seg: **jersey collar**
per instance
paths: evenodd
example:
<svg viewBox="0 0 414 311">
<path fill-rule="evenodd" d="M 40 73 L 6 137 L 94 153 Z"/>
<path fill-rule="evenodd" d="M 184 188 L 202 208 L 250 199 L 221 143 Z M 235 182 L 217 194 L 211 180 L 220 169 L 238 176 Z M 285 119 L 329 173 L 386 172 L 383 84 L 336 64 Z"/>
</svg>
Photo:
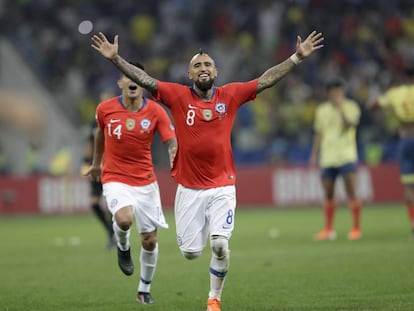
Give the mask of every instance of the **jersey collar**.
<svg viewBox="0 0 414 311">
<path fill-rule="evenodd" d="M 196 91 L 195 91 L 193 86 L 190 86 L 190 90 L 198 97 L 204 101 L 204 99 L 199 96 Z M 216 88 L 214 85 L 212 88 L 212 94 L 211 99 L 214 97 Z"/>
<path fill-rule="evenodd" d="M 141 111 L 146 105 L 147 103 L 147 98 L 145 97 L 143 97 L 143 101 L 142 105 L 137 112 Z M 126 109 L 126 108 L 123 103 L 123 96 L 121 95 L 119 96 L 118 97 L 118 102 L 122 107 Z"/>
</svg>

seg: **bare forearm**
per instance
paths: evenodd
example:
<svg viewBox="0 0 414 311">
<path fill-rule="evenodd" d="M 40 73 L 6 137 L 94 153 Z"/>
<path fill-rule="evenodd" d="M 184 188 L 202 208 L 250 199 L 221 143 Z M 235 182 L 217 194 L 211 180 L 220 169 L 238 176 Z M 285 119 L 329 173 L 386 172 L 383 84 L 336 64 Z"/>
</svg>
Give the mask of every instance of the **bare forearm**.
<svg viewBox="0 0 414 311">
<path fill-rule="evenodd" d="M 124 74 L 139 85 L 147 90 L 152 93 L 157 93 L 157 81 L 146 73 L 145 71 L 137 67 L 136 67 L 129 63 L 119 55 L 117 55 L 111 59 L 112 63 Z"/>
<path fill-rule="evenodd" d="M 177 149 L 177 142 L 176 138 L 174 138 L 169 140 L 165 143 L 168 145 L 168 152 L 170 156 L 175 156 Z"/>
<path fill-rule="evenodd" d="M 370 109 L 370 111 L 378 109 L 380 106 L 377 98 L 373 100 L 371 100 L 369 101 L 366 106 L 369 111 Z"/>
<path fill-rule="evenodd" d="M 97 166 L 101 165 L 103 157 L 104 149 L 104 135 L 102 131 L 100 130 L 99 129 L 96 133 L 94 141 L 94 148 L 93 157 L 93 161 L 92 165 Z"/>
<path fill-rule="evenodd" d="M 258 82 L 257 93 L 259 93 L 265 89 L 273 86 L 278 82 L 284 77 L 285 77 L 287 73 L 291 71 L 294 66 L 295 68 L 295 64 L 290 58 L 277 65 L 270 68 L 259 77 Z"/>
<path fill-rule="evenodd" d="M 340 110 L 339 108 L 341 118 L 344 126 L 346 128 L 348 128 L 357 126 L 357 124 L 355 124 L 347 118 L 346 114 L 345 113 L 341 107 Z"/>
<path fill-rule="evenodd" d="M 84 151 L 83 160 L 84 164 L 91 164 L 91 160 L 93 155 L 93 148 L 94 150 L 93 142 L 88 142 L 86 146 L 85 147 Z"/>
<path fill-rule="evenodd" d="M 169 140 L 165 143 L 168 145 L 168 151 L 170 163 L 170 166 L 173 167 L 174 158 L 175 158 L 177 151 L 177 142 L 176 138 L 174 138 Z"/>
</svg>

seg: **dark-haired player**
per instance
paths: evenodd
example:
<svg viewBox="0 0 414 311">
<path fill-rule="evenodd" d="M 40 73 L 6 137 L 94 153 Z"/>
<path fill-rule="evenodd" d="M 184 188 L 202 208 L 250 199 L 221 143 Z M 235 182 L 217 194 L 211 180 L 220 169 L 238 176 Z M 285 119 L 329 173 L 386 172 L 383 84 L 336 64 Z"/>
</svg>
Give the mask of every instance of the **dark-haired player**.
<svg viewBox="0 0 414 311">
<path fill-rule="evenodd" d="M 315 114 L 314 127 L 315 132 L 312 152 L 310 161 L 312 165 L 320 164 L 321 172 L 321 180 L 324 192 L 324 203 L 323 207 L 325 223 L 323 230 L 314 235 L 314 239 L 318 241 L 323 240 L 332 240 L 336 238 L 336 233 L 333 226 L 336 204 L 334 194 L 336 182 L 339 177 L 343 179 L 348 200 L 348 204 L 352 215 L 352 227 L 348 234 L 348 240 L 357 240 L 361 238 L 360 222 L 361 202 L 358 200 L 356 192 L 356 175 L 358 156 L 357 152 L 356 133 L 356 129 L 359 123 L 361 113 L 358 104 L 345 96 L 345 86 L 343 80 L 336 78 L 329 81 L 326 86 L 327 97 L 327 101 L 318 106 Z"/>
<path fill-rule="evenodd" d="M 154 304 L 150 291 L 151 284 L 155 272 L 158 255 L 157 228 L 168 228 L 162 209 L 159 189 L 152 161 L 151 148 L 155 132 L 158 131 L 163 142 L 167 144 L 170 160 L 174 159 L 177 146 L 174 128 L 165 110 L 157 103 L 143 96 L 143 88 L 122 74 L 117 84 L 122 91 L 121 95 L 102 102 L 96 108 L 96 118 L 98 126 L 95 136 L 94 151 L 92 166 L 86 174 L 91 176 L 94 180 L 101 181 L 103 186 L 103 192 L 108 208 L 113 216 L 113 227 L 118 249 L 118 264 L 123 273 L 127 275 L 133 274 L 134 268 L 130 250 L 130 229 L 134 220 L 141 239 L 140 264 L 140 278 L 137 293 L 137 302 L 145 304 Z M 141 64 L 136 64 L 139 68 L 143 68 Z"/>
</svg>

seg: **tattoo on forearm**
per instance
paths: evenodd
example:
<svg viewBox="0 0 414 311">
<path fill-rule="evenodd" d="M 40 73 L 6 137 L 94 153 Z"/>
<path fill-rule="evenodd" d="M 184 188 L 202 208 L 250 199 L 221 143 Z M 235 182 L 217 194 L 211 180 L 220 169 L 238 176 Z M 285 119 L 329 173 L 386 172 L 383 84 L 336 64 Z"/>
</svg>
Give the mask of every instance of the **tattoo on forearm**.
<svg viewBox="0 0 414 311">
<path fill-rule="evenodd" d="M 170 151 L 174 151 L 175 148 L 176 150 L 177 146 L 177 141 L 174 137 L 173 139 L 171 139 L 167 141 L 168 149 Z"/>
<path fill-rule="evenodd" d="M 141 69 L 134 66 L 118 55 L 112 59 L 113 64 L 124 74 L 139 85 L 147 90 L 152 93 L 156 93 L 157 89 L 157 81 L 146 73 L 146 72 Z"/>
<path fill-rule="evenodd" d="M 288 59 L 283 62 L 277 65 L 270 68 L 260 76 L 258 81 L 257 94 L 265 89 L 273 86 L 283 78 L 295 65 L 290 59 Z"/>
<path fill-rule="evenodd" d="M 168 150 L 169 158 L 171 167 L 173 166 L 173 162 L 177 152 L 177 140 L 174 138 L 168 141 L 167 140 Z"/>
</svg>

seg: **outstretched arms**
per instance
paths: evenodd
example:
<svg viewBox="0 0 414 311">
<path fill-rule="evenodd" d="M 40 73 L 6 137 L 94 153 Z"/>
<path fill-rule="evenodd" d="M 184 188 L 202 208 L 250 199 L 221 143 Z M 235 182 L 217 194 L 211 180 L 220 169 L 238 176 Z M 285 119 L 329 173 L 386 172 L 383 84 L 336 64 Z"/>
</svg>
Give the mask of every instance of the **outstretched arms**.
<svg viewBox="0 0 414 311">
<path fill-rule="evenodd" d="M 296 51 L 290 58 L 279 64 L 270 68 L 259 77 L 258 82 L 257 93 L 259 93 L 265 89 L 274 85 L 284 77 L 295 65 L 300 63 L 303 59 L 307 57 L 315 51 L 323 47 L 322 42 L 324 39 L 321 34 L 314 31 L 302 42 L 301 36 L 297 36 Z M 144 71 L 141 69 L 136 67 L 129 63 L 118 54 L 118 35 L 115 35 L 113 43 L 109 42 L 105 35 L 101 31 L 99 34 L 92 37 L 93 44 L 91 46 L 109 60 L 123 73 L 139 85 L 152 93 L 156 93 L 157 89 L 157 80 L 150 76 Z"/>
<path fill-rule="evenodd" d="M 257 93 L 261 92 L 265 89 L 273 86 L 279 81 L 296 65 L 300 63 L 303 59 L 307 57 L 315 51 L 323 47 L 322 42 L 324 39 L 321 33 L 316 33 L 318 32 L 314 31 L 302 42 L 301 36 L 297 36 L 296 51 L 291 57 L 279 64 L 270 68 L 260 76 L 258 82 Z"/>
<path fill-rule="evenodd" d="M 96 50 L 103 56 L 109 60 L 124 74 L 139 85 L 147 90 L 152 93 L 157 93 L 157 80 L 148 75 L 145 71 L 129 63 L 118 54 L 118 35 L 115 35 L 113 43 L 110 43 L 106 37 L 101 31 L 99 34 L 92 37 L 93 44 L 91 46 Z"/>
</svg>

